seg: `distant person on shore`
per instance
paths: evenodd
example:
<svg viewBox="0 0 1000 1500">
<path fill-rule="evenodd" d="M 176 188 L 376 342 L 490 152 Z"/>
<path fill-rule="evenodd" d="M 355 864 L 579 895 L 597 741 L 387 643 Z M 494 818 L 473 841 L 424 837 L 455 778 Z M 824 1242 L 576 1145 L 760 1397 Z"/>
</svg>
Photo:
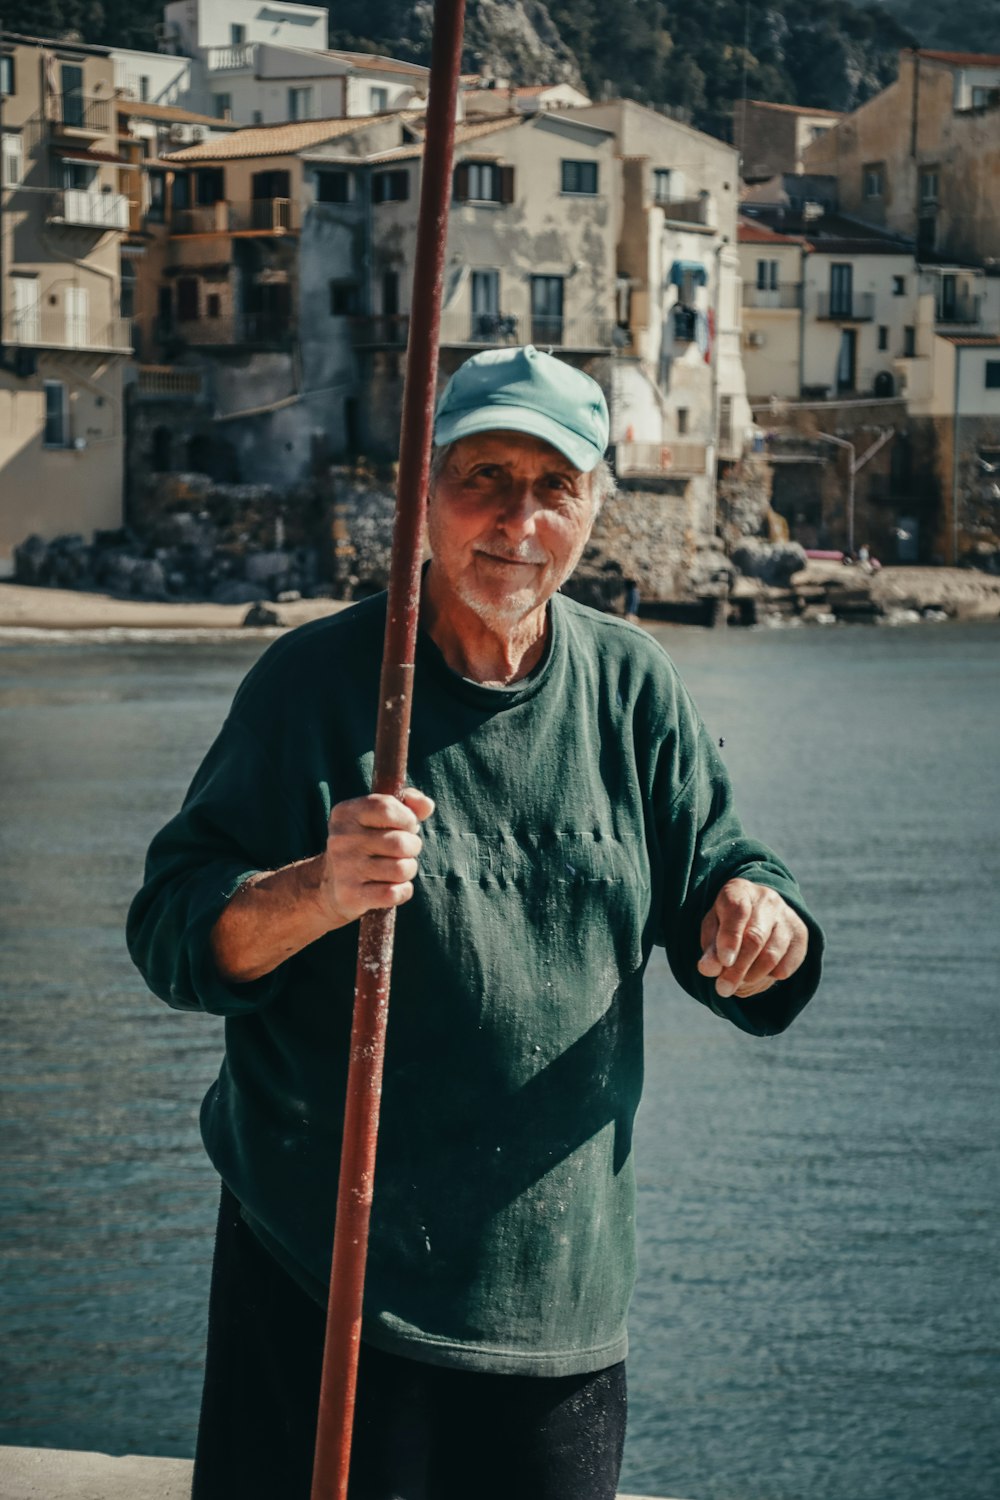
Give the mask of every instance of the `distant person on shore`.
<svg viewBox="0 0 1000 1500">
<path fill-rule="evenodd" d="M 370 794 L 385 594 L 279 639 L 249 673 L 177 816 L 155 837 L 129 920 L 129 949 L 153 991 L 172 1006 L 226 1017 L 225 1061 L 201 1108 L 202 1139 L 223 1181 L 212 1282 L 204 1393 L 195 1465 L 194 1500 L 308 1500 L 348 1062 L 358 920 L 366 910 L 399 906 L 352 1457 L 352 1500 L 614 1500 L 626 1429 L 626 1319 L 635 1270 L 633 1124 L 642 1089 L 642 976 L 654 944 L 663 944 L 679 983 L 716 1014 L 756 1037 L 783 1032 L 815 992 L 822 939 L 785 864 L 742 830 L 719 754 L 668 658 L 648 635 L 561 596 L 612 481 L 603 461 L 609 422 L 602 390 L 586 374 L 528 346 L 476 355 L 453 375 L 437 410 L 409 767 L 412 784 L 396 797 Z"/>
</svg>

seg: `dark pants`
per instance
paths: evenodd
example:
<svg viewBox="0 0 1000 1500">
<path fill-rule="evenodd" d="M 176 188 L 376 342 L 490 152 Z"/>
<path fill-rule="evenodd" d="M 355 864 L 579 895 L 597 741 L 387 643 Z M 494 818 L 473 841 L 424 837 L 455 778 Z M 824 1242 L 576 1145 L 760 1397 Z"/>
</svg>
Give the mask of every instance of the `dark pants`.
<svg viewBox="0 0 1000 1500">
<path fill-rule="evenodd" d="M 553 1500 L 614 1500 L 625 1435 L 626 1388 L 624 1363 L 589 1375 L 552 1378 L 484 1374 L 437 1367 L 361 1346 L 349 1500 Z M 235 1197 L 223 1188 L 211 1288 L 205 1381 L 194 1473 L 192 1500 L 308 1500 L 326 1316 L 261 1246 L 243 1220 Z"/>
</svg>

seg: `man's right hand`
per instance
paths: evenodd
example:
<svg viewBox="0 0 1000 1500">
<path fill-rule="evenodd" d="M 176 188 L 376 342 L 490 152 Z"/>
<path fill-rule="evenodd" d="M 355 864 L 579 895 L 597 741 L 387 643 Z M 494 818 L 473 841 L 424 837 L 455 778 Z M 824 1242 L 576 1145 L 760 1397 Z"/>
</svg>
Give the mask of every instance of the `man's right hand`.
<svg viewBox="0 0 1000 1500">
<path fill-rule="evenodd" d="M 399 906 L 411 898 L 423 840 L 419 836 L 420 825 L 434 810 L 433 800 L 414 788 L 407 788 L 399 798 L 389 795 L 373 794 L 336 804 L 331 811 L 317 897 L 331 925 L 346 925 L 370 910 Z"/>
<path fill-rule="evenodd" d="M 398 906 L 411 898 L 422 842 L 419 836 L 420 823 L 434 811 L 433 801 L 422 793 L 409 787 L 400 798 L 375 794 L 336 804 L 330 814 L 325 852 L 282 868 L 253 875 L 239 888 L 220 915 L 211 932 L 212 952 L 220 975 L 230 982 L 247 983 L 272 972 L 277 966 L 329 932 L 352 923 L 369 910 Z"/>
</svg>

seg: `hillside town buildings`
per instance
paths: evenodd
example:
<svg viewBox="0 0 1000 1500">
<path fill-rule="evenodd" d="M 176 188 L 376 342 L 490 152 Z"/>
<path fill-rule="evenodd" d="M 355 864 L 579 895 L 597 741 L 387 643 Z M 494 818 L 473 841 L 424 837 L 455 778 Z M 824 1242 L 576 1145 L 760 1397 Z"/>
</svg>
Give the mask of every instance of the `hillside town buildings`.
<svg viewBox="0 0 1000 1500">
<path fill-rule="evenodd" d="M 904 53 L 899 82 L 851 115 L 747 102 L 736 148 L 629 100 L 592 101 L 568 84 L 521 86 L 470 75 L 460 91 L 441 341 L 442 380 L 472 351 L 531 341 L 592 372 L 609 393 L 615 466 L 624 483 L 659 495 L 665 527 L 711 536 L 717 482 L 766 441 L 776 508 L 803 543 L 829 549 L 870 541 L 887 557 L 949 560 L 966 554 L 995 519 L 989 479 L 1000 448 L 1000 191 L 1000 59 Z M 244 0 L 185 0 L 168 5 L 158 54 L 8 37 L 0 44 L 3 148 L 0 248 L 4 495 L 0 575 L 24 536 L 114 529 L 152 473 L 196 471 L 224 481 L 291 487 L 319 483 L 334 462 L 395 458 L 423 157 L 426 70 L 412 63 L 329 50 L 325 9 L 291 3 L 265 13 Z"/>
</svg>

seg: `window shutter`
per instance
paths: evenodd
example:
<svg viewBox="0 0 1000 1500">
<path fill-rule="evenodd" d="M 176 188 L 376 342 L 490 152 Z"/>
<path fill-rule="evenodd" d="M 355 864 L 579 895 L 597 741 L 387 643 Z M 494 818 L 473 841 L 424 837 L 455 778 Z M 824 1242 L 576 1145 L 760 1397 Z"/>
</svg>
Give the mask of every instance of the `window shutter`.
<svg viewBox="0 0 1000 1500">
<path fill-rule="evenodd" d="M 500 171 L 500 202 L 504 204 L 514 203 L 514 166 L 501 166 Z"/>
<path fill-rule="evenodd" d="M 469 198 L 469 169 L 467 163 L 460 163 L 455 167 L 454 176 L 454 199 L 459 202 L 467 202 Z"/>
</svg>

